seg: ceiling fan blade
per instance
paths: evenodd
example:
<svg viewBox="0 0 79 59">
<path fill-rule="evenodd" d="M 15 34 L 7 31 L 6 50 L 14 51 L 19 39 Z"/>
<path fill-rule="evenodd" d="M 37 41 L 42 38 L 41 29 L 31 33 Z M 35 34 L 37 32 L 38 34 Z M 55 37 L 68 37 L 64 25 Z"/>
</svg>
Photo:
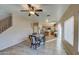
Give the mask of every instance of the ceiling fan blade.
<svg viewBox="0 0 79 59">
<path fill-rule="evenodd" d="M 30 10 L 19 10 L 22 12 L 28 12 Z"/>
<path fill-rule="evenodd" d="M 30 4 L 27 4 L 30 10 L 34 10 L 35 7 Z"/>
<path fill-rule="evenodd" d="M 27 7 L 32 7 L 31 4 L 26 4 L 29 6 Z"/>
<path fill-rule="evenodd" d="M 44 10 L 40 9 L 38 9 L 34 11 L 38 12 L 42 12 Z"/>
<path fill-rule="evenodd" d="M 36 16 L 40 16 L 36 13 L 35 14 Z"/>
<path fill-rule="evenodd" d="M 30 12 L 28 15 L 29 16 L 31 16 Z"/>
</svg>

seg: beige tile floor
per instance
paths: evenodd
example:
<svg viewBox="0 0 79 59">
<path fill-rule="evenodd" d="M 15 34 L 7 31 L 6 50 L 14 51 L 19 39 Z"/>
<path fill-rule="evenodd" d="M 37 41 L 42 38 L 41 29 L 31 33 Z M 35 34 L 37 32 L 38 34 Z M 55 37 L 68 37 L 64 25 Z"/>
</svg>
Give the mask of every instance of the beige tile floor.
<svg viewBox="0 0 79 59">
<path fill-rule="evenodd" d="M 29 40 L 27 40 L 12 47 L 10 47 L 2 51 L 0 51 L 0 55 L 66 55 L 66 54 L 63 48 L 61 41 L 57 39 L 52 39 L 48 40 L 48 38 L 46 42 L 44 47 L 44 45 L 42 45 L 36 50 L 30 48 L 30 44 Z"/>
</svg>

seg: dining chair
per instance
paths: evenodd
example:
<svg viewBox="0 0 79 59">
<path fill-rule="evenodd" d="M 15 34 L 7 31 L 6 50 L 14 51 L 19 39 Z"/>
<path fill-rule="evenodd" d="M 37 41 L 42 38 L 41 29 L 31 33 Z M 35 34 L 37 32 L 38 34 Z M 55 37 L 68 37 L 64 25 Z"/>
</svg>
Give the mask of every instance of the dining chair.
<svg viewBox="0 0 79 59">
<path fill-rule="evenodd" d="M 40 42 L 44 44 L 42 45 L 45 45 L 45 35 L 40 35 L 39 39 L 40 37 Z"/>
<path fill-rule="evenodd" d="M 35 36 L 32 36 L 31 39 L 31 48 L 37 49 L 37 41 Z"/>
</svg>

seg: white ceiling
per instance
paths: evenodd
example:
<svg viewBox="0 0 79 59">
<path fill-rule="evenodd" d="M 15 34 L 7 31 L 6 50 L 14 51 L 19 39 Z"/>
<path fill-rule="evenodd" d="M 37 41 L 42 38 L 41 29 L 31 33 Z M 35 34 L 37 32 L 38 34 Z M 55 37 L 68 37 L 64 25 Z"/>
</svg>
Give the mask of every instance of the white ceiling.
<svg viewBox="0 0 79 59">
<path fill-rule="evenodd" d="M 22 16 L 27 18 L 27 17 L 31 19 L 35 19 L 41 21 L 41 20 L 44 21 L 47 19 L 50 21 L 58 21 L 63 14 L 69 6 L 68 4 L 45 4 L 37 5 L 33 5 L 35 6 L 39 8 L 39 7 L 43 9 L 43 10 L 44 11 L 39 13 L 40 16 L 38 17 L 34 15 L 30 16 L 28 16 L 28 12 L 21 12 L 19 11 L 25 8 L 21 5 L 19 4 L 6 4 L 8 5 L 4 4 L 2 5 L 0 5 L 0 9 L 1 13 L 3 11 L 5 11 L 9 13 L 15 13 Z M 47 17 L 48 14 L 52 16 Z M 27 7 L 26 8 L 27 10 Z"/>
</svg>

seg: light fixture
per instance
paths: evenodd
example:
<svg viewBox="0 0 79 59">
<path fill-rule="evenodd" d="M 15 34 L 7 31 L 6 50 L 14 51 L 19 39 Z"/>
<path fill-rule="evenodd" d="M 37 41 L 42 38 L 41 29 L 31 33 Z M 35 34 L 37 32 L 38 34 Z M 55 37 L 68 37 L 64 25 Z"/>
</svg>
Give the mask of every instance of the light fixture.
<svg viewBox="0 0 79 59">
<path fill-rule="evenodd" d="M 33 11 L 28 12 L 33 15 L 36 13 Z"/>
<path fill-rule="evenodd" d="M 48 19 L 47 18 L 46 23 L 48 23 Z"/>
</svg>

